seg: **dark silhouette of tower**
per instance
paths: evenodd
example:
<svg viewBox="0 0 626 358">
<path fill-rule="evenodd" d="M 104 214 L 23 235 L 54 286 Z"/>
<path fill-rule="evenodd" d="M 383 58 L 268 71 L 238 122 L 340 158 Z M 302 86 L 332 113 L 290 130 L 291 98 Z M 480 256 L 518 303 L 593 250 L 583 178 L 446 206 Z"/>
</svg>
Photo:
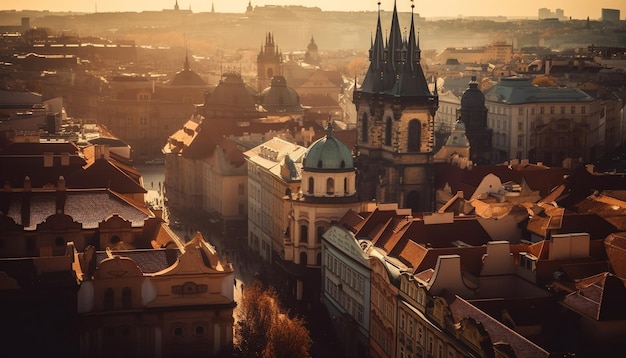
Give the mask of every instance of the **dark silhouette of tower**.
<svg viewBox="0 0 626 358">
<path fill-rule="evenodd" d="M 282 54 L 278 51 L 278 47 L 275 45 L 272 33 L 271 32 L 266 34 L 266 39 L 265 44 L 261 46 L 261 50 L 257 58 L 257 89 L 260 93 L 264 89 L 270 86 L 272 77 L 274 76 L 281 75 Z"/>
<path fill-rule="evenodd" d="M 357 150 L 358 192 L 362 200 L 376 200 L 382 202 L 397 202 L 400 207 L 410 208 L 414 211 L 430 211 L 434 209 L 434 192 L 433 188 L 434 174 L 433 162 L 434 130 L 434 117 L 438 107 L 438 96 L 436 86 L 433 93 L 429 90 L 421 64 L 421 51 L 412 16 L 408 38 L 403 39 L 401 28 L 399 24 L 397 10 L 394 3 L 391 25 L 388 39 L 384 42 L 379 10 L 376 31 L 369 52 L 370 64 L 360 87 L 354 89 L 353 100 L 357 113 Z"/>
<path fill-rule="evenodd" d="M 465 124 L 466 134 L 470 143 L 470 159 L 477 164 L 490 164 L 492 155 L 492 129 L 487 127 L 487 120 L 488 110 L 485 105 L 485 97 L 478 87 L 478 83 L 475 76 L 472 76 L 469 87 L 463 94 L 461 98 L 461 106 L 458 119 Z"/>
</svg>

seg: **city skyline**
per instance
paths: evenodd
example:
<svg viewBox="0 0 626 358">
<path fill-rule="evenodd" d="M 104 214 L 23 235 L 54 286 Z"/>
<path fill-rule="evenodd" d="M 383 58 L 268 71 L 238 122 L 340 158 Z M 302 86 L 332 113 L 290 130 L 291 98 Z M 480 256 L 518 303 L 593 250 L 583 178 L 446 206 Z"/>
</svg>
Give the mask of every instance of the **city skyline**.
<svg viewBox="0 0 626 358">
<path fill-rule="evenodd" d="M 548 2 L 540 0 L 531 0 L 521 3 L 512 3 L 503 8 L 498 0 L 481 0 L 478 7 L 476 3 L 459 0 L 441 0 L 435 3 L 430 2 L 403 0 L 396 0 L 398 11 L 405 12 L 410 11 L 411 2 L 415 5 L 415 12 L 426 18 L 451 17 L 501 16 L 514 17 L 536 17 L 539 8 L 547 8 L 553 11 L 563 8 L 565 16 L 575 19 L 600 19 L 602 8 L 617 9 L 621 11 L 620 18 L 626 13 L 626 4 L 621 0 L 601 0 L 594 2 L 573 2 L 566 0 L 553 0 Z M 0 10 L 38 10 L 84 12 L 124 12 L 159 11 L 165 9 L 173 9 L 176 2 L 180 9 L 190 9 L 194 12 L 207 12 L 214 8 L 216 12 L 227 13 L 243 13 L 248 5 L 249 0 L 156 0 L 148 2 L 132 2 L 117 0 L 87 2 L 83 0 L 67 0 L 57 1 L 52 3 L 46 0 L 7 0 L 0 6 Z M 272 5 L 281 6 L 292 5 L 310 7 L 318 7 L 325 11 L 376 11 L 378 7 L 377 1 L 349 0 L 340 2 L 331 0 L 301 1 L 294 0 L 259 0 L 250 1 L 253 7 Z M 394 4 L 394 0 L 381 0 L 381 9 L 385 11 L 392 11 Z"/>
</svg>

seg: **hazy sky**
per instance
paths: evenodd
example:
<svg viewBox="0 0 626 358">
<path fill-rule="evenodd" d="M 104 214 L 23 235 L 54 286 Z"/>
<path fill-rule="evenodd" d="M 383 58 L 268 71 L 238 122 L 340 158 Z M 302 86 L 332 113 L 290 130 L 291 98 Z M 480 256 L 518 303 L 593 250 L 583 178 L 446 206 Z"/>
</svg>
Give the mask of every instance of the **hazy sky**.
<svg viewBox="0 0 626 358">
<path fill-rule="evenodd" d="M 425 1 L 415 1 L 416 12 L 425 17 L 488 16 L 520 16 L 535 17 L 539 8 L 547 8 L 553 11 L 558 8 L 565 10 L 565 15 L 577 19 L 585 19 L 589 16 L 592 20 L 600 18 L 602 8 L 620 9 L 622 20 L 626 15 L 626 0 L 530 0 L 518 1 L 484 0 L 471 1 L 465 0 L 445 0 Z M 145 0 L 141 1 L 117 0 L 102 0 L 98 1 L 76 0 L 2 0 L 0 10 L 16 9 L 87 12 L 94 12 L 97 7 L 97 12 L 134 11 L 173 9 L 176 0 Z M 377 1 L 369 0 L 251 0 L 253 6 L 276 5 L 300 5 L 310 7 L 318 6 L 323 10 L 354 11 L 371 11 L 377 9 Z M 201 12 L 210 11 L 212 3 L 216 12 L 240 13 L 244 12 L 249 0 L 177 0 L 181 9 L 187 9 L 191 8 L 193 12 Z M 410 11 L 411 0 L 397 0 L 398 11 Z M 394 0 L 381 0 L 381 9 L 386 10 L 392 10 Z"/>
</svg>

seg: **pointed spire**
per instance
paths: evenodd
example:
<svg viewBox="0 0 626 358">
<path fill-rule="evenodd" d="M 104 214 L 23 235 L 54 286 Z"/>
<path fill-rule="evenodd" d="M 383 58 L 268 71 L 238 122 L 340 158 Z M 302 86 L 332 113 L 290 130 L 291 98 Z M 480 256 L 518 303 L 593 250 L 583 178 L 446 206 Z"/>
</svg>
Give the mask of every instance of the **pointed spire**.
<svg viewBox="0 0 626 358">
<path fill-rule="evenodd" d="M 419 58 L 420 57 L 416 58 L 416 54 L 418 46 L 416 43 L 416 40 L 414 24 L 414 18 L 413 14 L 414 8 L 414 4 L 411 4 L 411 22 L 409 31 L 409 35 L 407 41 L 407 63 L 410 67 L 412 73 L 414 69 L 414 63 L 419 62 Z"/>
<path fill-rule="evenodd" d="M 383 43 L 382 29 L 380 15 L 380 6 L 381 4 L 379 0 L 378 5 L 378 17 L 377 21 L 376 32 L 373 44 L 373 54 L 372 63 L 375 69 L 378 69 L 383 59 L 384 44 Z"/>
<path fill-rule="evenodd" d="M 184 64 L 184 69 L 185 71 L 189 71 L 190 69 L 188 57 L 187 50 L 186 53 Z"/>
<path fill-rule="evenodd" d="M 394 0 L 394 6 L 392 15 L 392 19 L 391 28 L 389 33 L 388 48 L 390 60 L 395 61 L 401 61 L 401 52 L 403 44 L 402 37 L 402 31 L 399 22 L 397 10 L 396 1 Z"/>
</svg>

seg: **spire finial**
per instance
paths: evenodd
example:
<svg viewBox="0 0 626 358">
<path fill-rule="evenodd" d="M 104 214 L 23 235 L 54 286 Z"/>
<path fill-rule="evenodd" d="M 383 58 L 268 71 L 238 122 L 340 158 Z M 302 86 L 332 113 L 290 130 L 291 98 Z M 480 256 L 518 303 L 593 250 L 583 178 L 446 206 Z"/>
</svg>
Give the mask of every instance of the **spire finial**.
<svg viewBox="0 0 626 358">
<path fill-rule="evenodd" d="M 333 130 L 332 125 L 331 117 L 329 114 L 328 121 L 326 129 L 326 137 L 331 137 L 332 135 Z"/>
</svg>

